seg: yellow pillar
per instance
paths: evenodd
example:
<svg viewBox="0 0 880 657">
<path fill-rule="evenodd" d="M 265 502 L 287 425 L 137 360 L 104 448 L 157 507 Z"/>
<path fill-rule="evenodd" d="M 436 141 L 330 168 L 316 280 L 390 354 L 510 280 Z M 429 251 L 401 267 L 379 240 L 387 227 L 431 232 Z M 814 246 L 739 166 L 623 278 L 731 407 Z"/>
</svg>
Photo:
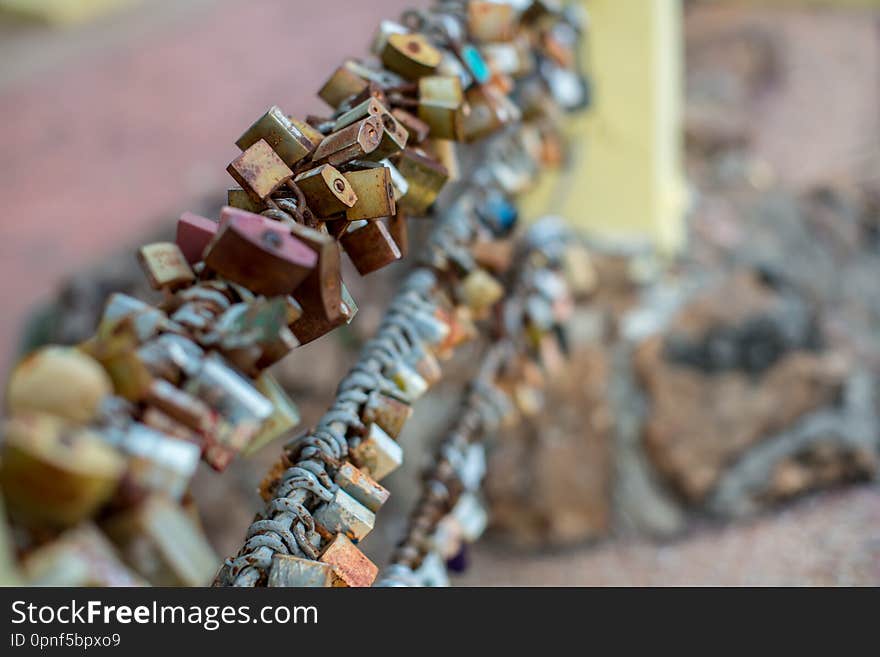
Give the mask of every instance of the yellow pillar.
<svg viewBox="0 0 880 657">
<path fill-rule="evenodd" d="M 682 81 L 683 53 L 681 0 L 581 0 L 589 11 L 590 27 L 583 54 L 585 67 L 593 81 L 593 108 L 570 121 L 568 132 L 571 154 L 571 165 L 557 175 L 551 176 L 522 201 L 526 220 L 548 212 L 563 216 L 585 231 L 617 241 L 650 241 L 664 252 L 675 252 L 683 245 L 686 198 L 682 161 Z"/>
</svg>

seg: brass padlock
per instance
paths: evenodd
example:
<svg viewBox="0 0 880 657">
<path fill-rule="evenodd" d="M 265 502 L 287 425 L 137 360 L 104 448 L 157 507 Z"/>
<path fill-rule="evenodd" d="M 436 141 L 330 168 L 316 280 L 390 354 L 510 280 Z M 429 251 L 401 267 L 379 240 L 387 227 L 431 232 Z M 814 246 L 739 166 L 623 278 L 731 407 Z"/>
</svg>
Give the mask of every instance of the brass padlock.
<svg viewBox="0 0 880 657">
<path fill-rule="evenodd" d="M 335 578 L 332 565 L 310 559 L 281 554 L 274 554 L 269 572 L 267 584 L 268 587 L 332 587 Z"/>
<path fill-rule="evenodd" d="M 101 527 L 117 547 L 128 565 L 155 586 L 205 586 L 210 583 L 220 563 L 220 559 L 213 550 L 201 530 L 185 510 L 162 496 L 153 495 L 137 506 L 123 511 L 103 522 Z"/>
<path fill-rule="evenodd" d="M 361 170 L 348 172 L 343 174 L 357 196 L 357 200 L 354 205 L 345 210 L 346 219 L 350 221 L 388 217 L 396 213 L 395 194 L 391 179 L 390 171 L 385 167 L 380 165 Z"/>
<path fill-rule="evenodd" d="M 361 413 L 361 420 L 368 425 L 374 423 L 378 424 L 390 437 L 396 439 L 400 434 L 406 422 L 411 416 L 413 412 L 412 407 L 404 402 L 375 390 L 371 393 Z"/>
<path fill-rule="evenodd" d="M 341 299 L 338 311 L 327 316 L 317 313 L 305 313 L 290 327 L 294 334 L 301 344 L 305 344 L 325 335 L 342 324 L 350 323 L 358 312 L 357 305 L 344 283 L 340 283 L 340 293 Z"/>
<path fill-rule="evenodd" d="M 296 238 L 281 224 L 264 217 L 226 206 L 221 213 L 221 229 L 207 250 L 204 260 L 207 266 L 225 278 L 246 287 L 254 293 L 269 296 L 285 296 L 294 291 L 316 265 L 317 257 L 311 249 Z"/>
<path fill-rule="evenodd" d="M 205 249 L 216 233 L 219 227 L 218 222 L 186 211 L 178 221 L 176 235 L 176 242 L 187 261 L 191 264 L 201 261 Z"/>
<path fill-rule="evenodd" d="M 427 156 L 423 151 L 407 148 L 394 160 L 398 169 L 408 182 L 408 192 L 400 201 L 400 207 L 413 216 L 425 216 L 449 178 L 448 172 L 443 165 Z"/>
<path fill-rule="evenodd" d="M 383 134 L 384 129 L 379 118 L 371 116 L 330 134 L 319 144 L 312 157 L 313 164 L 331 164 L 335 167 L 355 159 L 365 158 L 379 147 Z"/>
<path fill-rule="evenodd" d="M 469 36 L 477 41 L 487 43 L 508 41 L 513 38 L 516 26 L 517 14 L 512 4 L 494 2 L 486 0 L 471 0 L 467 5 L 467 27 Z"/>
<path fill-rule="evenodd" d="M 324 134 L 308 123 L 293 116 L 287 116 L 292 125 L 296 128 L 316 147 L 324 138 Z"/>
<path fill-rule="evenodd" d="M 356 542 L 360 541 L 372 530 L 375 523 L 375 514 L 342 489 L 338 488 L 335 492 L 332 500 L 322 504 L 312 513 L 317 530 L 325 539 L 330 540 L 336 533 L 341 533 Z"/>
<path fill-rule="evenodd" d="M 317 217 L 327 217 L 344 212 L 354 206 L 359 198 L 348 181 L 339 171 L 329 164 L 324 164 L 299 174 L 294 181 L 304 195 L 309 208 Z"/>
<path fill-rule="evenodd" d="M 341 245 L 360 274 L 365 275 L 376 271 L 401 258 L 401 253 L 384 223 L 375 220 L 366 222 L 362 226 L 346 231 L 340 238 Z"/>
<path fill-rule="evenodd" d="M 86 423 L 95 417 L 104 398 L 113 392 L 113 384 L 99 362 L 77 348 L 50 346 L 39 349 L 26 357 L 12 370 L 6 392 L 8 410 L 12 415 L 23 412 L 44 412 L 78 423 Z"/>
<path fill-rule="evenodd" d="M 411 113 L 401 108 L 396 108 L 392 110 L 392 115 L 407 131 L 409 135 L 409 142 L 413 144 L 417 144 L 428 138 L 430 131 L 430 126 L 425 122 Z"/>
<path fill-rule="evenodd" d="M 3 425 L 2 457 L 0 457 L 0 486 L 10 514 L 16 521 L 33 526 L 67 527 L 73 525 L 93 515 L 112 496 L 122 477 L 126 466 L 125 459 L 96 432 L 68 424 L 60 418 L 40 413 L 18 413 Z"/>
<path fill-rule="evenodd" d="M 269 372 L 264 372 L 255 382 L 256 389 L 267 399 L 272 403 L 274 409 L 271 416 L 264 422 L 259 432 L 243 450 L 244 455 L 249 456 L 268 444 L 287 434 L 300 423 L 300 417 L 299 410 L 275 378 Z"/>
<path fill-rule="evenodd" d="M 370 476 L 350 463 L 346 462 L 341 465 L 336 474 L 334 481 L 339 487 L 358 502 L 374 513 L 378 512 L 382 505 L 389 499 L 390 493 Z"/>
<path fill-rule="evenodd" d="M 419 93 L 418 116 L 430 126 L 430 136 L 437 139 L 460 140 L 463 134 L 464 106 L 464 96 L 459 78 L 454 76 L 424 76 L 418 82 Z"/>
<path fill-rule="evenodd" d="M 248 129 L 235 143 L 243 152 L 261 140 L 265 141 L 287 166 L 291 167 L 305 158 L 315 149 L 316 145 L 296 126 L 289 119 L 278 106 L 273 106 Z"/>
<path fill-rule="evenodd" d="M 54 540 L 29 553 L 20 566 L 29 586 L 48 587 L 134 587 L 149 586 L 148 582 L 132 571 L 119 559 L 113 545 L 92 523 L 85 523 L 63 533 Z"/>
<path fill-rule="evenodd" d="M 261 204 L 276 190 L 292 178 L 293 172 L 275 152 L 265 140 L 260 139 L 248 148 L 227 167 L 227 171 L 248 194 L 254 203 Z"/>
<path fill-rule="evenodd" d="M 324 550 L 319 559 L 320 562 L 328 564 L 333 568 L 334 579 L 333 586 L 338 587 L 370 587 L 378 574 L 378 567 L 363 554 L 352 541 L 342 534 L 338 534 Z"/>
<path fill-rule="evenodd" d="M 367 86 L 368 82 L 354 72 L 348 67 L 344 65 L 338 67 L 318 92 L 318 96 L 334 109 L 338 107 L 347 99 L 363 91 Z"/>
<path fill-rule="evenodd" d="M 390 34 L 381 52 L 380 57 L 384 65 L 390 70 L 409 80 L 415 80 L 433 73 L 442 61 L 442 54 L 421 34 L 398 34 Z"/>
<path fill-rule="evenodd" d="M 463 114 L 462 125 L 462 137 L 465 142 L 473 142 L 484 138 L 498 131 L 506 125 L 513 123 L 521 118 L 521 113 L 515 104 L 504 94 L 496 91 L 487 85 L 470 88 L 465 94 L 465 101 L 470 111 Z"/>
<path fill-rule="evenodd" d="M 152 289 L 173 291 L 191 284 L 195 281 L 195 276 L 188 262 L 179 246 L 175 243 L 167 242 L 161 242 L 142 246 L 137 253 L 138 260 L 146 275 Z"/>
<path fill-rule="evenodd" d="M 361 441 L 349 454 L 356 466 L 365 471 L 375 480 L 379 481 L 402 465 L 403 455 L 401 446 L 397 443 L 376 423 L 371 423 L 368 427 L 366 435 Z"/>
</svg>

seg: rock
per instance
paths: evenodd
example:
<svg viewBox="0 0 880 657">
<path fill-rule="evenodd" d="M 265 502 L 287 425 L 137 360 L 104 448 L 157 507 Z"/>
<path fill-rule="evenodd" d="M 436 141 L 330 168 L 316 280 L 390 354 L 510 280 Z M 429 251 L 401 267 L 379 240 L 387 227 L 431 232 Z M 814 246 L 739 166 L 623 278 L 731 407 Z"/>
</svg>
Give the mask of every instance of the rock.
<svg viewBox="0 0 880 657">
<path fill-rule="evenodd" d="M 700 504 L 713 489 L 726 468 L 755 445 L 787 427 L 807 413 L 834 402 L 842 381 L 842 363 L 836 355 L 813 353 L 819 344 L 812 312 L 789 291 L 780 292 L 766 285 L 753 273 L 739 271 L 719 285 L 709 287 L 682 308 L 667 328 L 666 336 L 654 335 L 639 344 L 634 353 L 634 368 L 650 408 L 642 433 L 648 457 L 666 481 L 690 504 Z"/>
</svg>

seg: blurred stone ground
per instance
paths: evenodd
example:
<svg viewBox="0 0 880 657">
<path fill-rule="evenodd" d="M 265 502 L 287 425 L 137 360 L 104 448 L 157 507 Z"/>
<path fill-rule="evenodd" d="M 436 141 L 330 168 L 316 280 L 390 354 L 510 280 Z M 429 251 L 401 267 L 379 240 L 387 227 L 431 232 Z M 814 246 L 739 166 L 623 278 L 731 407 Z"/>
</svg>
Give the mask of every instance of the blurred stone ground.
<svg viewBox="0 0 880 657">
<path fill-rule="evenodd" d="M 361 52 L 370 34 L 361 31 L 407 2 L 325 3 L 211 0 L 174 4 L 163 0 L 56 39 L 38 32 L 1 41 L 0 74 L 0 132 L 10 154 L 0 184 L 9 211 L 4 218 L 0 284 L 7 311 L 0 322 L 0 344 L 12 345 L 25 312 L 72 272 L 81 272 L 65 292 L 66 323 L 45 315 L 42 333 L 65 339 L 88 329 L 97 305 L 110 289 L 136 288 L 137 273 L 127 252 L 108 262 L 106 255 L 168 230 L 180 209 L 216 209 L 227 184 L 224 166 L 234 153 L 233 138 L 263 108 L 274 101 L 299 114 L 321 107 L 296 89 L 314 90 L 342 55 Z M 840 303 L 824 313 L 828 329 L 869 365 L 877 353 L 877 265 L 858 206 L 880 181 L 880 43 L 877 14 L 854 10 L 747 8 L 698 4 L 687 16 L 689 172 L 697 191 L 686 265 L 699 268 L 748 267 L 774 259 L 787 276 Z M 549 433 L 538 424 L 526 430 L 544 436 L 541 455 L 524 474 L 533 491 L 554 501 L 517 516 L 515 503 L 507 508 L 505 540 L 497 533 L 475 547 L 472 567 L 461 584 L 672 584 L 879 584 L 880 576 L 880 494 L 875 485 L 814 494 L 783 508 L 727 527 L 686 509 L 667 484 L 648 476 L 638 428 L 611 444 L 603 433 L 607 411 L 596 399 L 589 441 L 577 442 L 587 432 L 566 412 L 564 380 L 555 412 L 566 420 Z M 374 327 L 393 271 L 365 286 L 355 277 L 354 297 L 368 300 L 351 329 L 298 350 L 280 371 L 310 424 L 324 409 L 340 374 L 354 358 L 352 347 Z M 457 399 L 455 385 L 445 384 L 417 407 L 415 422 L 402 437 L 409 459 L 387 483 L 394 493 L 364 547 L 380 566 L 401 531 L 430 442 L 444 427 Z M 236 549 L 257 502 L 253 490 L 278 451 L 270 447 L 221 476 L 204 471 L 195 485 L 207 529 L 221 555 Z M 821 453 L 782 469 L 777 478 L 798 493 L 812 489 L 814 472 L 831 473 L 828 484 L 846 480 L 833 451 L 829 467 Z M 630 304 L 626 263 L 612 263 L 608 298 L 596 303 L 619 315 L 622 298 Z M 585 366 L 594 398 L 609 360 L 622 355 L 594 346 Z M 534 551 L 534 532 L 546 531 L 568 546 Z M 748 479 L 748 459 L 736 459 L 728 487 Z M 645 532 L 674 538 L 658 545 L 643 538 Z M 685 448 L 706 449 L 697 433 Z M 502 497 L 517 487 L 507 479 L 500 487 Z M 102 261 L 98 275 L 82 267 Z M 618 391 L 630 413 L 633 399 Z M 584 470 L 565 468 L 574 459 Z M 514 548 L 510 538 L 533 549 Z M 717 444 L 729 451 L 720 432 Z"/>
</svg>

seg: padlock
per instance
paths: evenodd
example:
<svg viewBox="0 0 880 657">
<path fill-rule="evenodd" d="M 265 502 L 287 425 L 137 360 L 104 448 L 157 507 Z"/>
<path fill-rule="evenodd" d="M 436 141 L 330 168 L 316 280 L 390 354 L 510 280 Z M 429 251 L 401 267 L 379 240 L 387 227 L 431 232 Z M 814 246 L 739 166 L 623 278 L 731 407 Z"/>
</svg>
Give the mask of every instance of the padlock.
<svg viewBox="0 0 880 657">
<path fill-rule="evenodd" d="M 471 250 L 475 261 L 478 265 L 495 274 L 503 274 L 510 270 L 515 253 L 515 245 L 512 239 L 496 239 L 492 240 L 480 239 L 471 244 Z"/>
<path fill-rule="evenodd" d="M 294 334 L 301 344 L 305 344 L 319 338 L 345 323 L 350 323 L 357 313 L 358 307 L 345 285 L 341 282 L 340 287 L 341 300 L 339 306 L 339 312 L 326 317 L 319 313 L 306 313 L 290 327 Z"/>
<path fill-rule="evenodd" d="M 409 80 L 417 80 L 422 77 L 433 74 L 442 61 L 442 53 L 429 43 L 426 37 L 420 34 L 390 34 L 382 51 L 380 57 L 385 67 Z"/>
<path fill-rule="evenodd" d="M 409 185 L 406 179 L 400 172 L 390 159 L 386 158 L 378 162 L 387 169 L 389 173 L 392 187 L 394 192 L 394 197 L 395 203 L 405 196 L 408 193 Z"/>
<path fill-rule="evenodd" d="M 261 140 L 265 141 L 288 167 L 292 167 L 305 158 L 314 150 L 317 145 L 304 135 L 277 106 L 273 106 L 248 129 L 235 143 L 239 148 L 245 151 Z"/>
<path fill-rule="evenodd" d="M 275 191 L 290 180 L 294 173 L 275 152 L 266 141 L 261 139 L 249 147 L 238 157 L 233 160 L 227 168 L 228 172 L 247 193 L 253 202 L 258 204 L 262 203 Z"/>
<path fill-rule="evenodd" d="M 387 225 L 388 231 L 399 250 L 402 258 L 406 258 L 409 251 L 409 241 L 407 219 L 403 212 L 398 209 L 398 212 L 387 219 Z"/>
<path fill-rule="evenodd" d="M 411 148 L 406 148 L 394 161 L 399 171 L 406 178 L 409 188 L 407 193 L 400 201 L 400 207 L 413 216 L 425 216 L 449 178 L 448 172 L 444 166 L 424 153 Z"/>
<path fill-rule="evenodd" d="M 29 526 L 65 527 L 73 525 L 91 516 L 112 496 L 125 470 L 125 459 L 94 431 L 70 425 L 60 418 L 40 413 L 17 413 L 3 425 L 4 438 L 0 463 L 0 486 L 11 517 Z"/>
<path fill-rule="evenodd" d="M 457 143 L 449 139 L 435 139 L 431 138 L 425 144 L 425 149 L 433 158 L 442 164 L 447 171 L 449 177 L 449 181 L 458 181 L 461 177 L 461 168 L 457 151 Z"/>
<path fill-rule="evenodd" d="M 85 523 L 68 530 L 50 542 L 29 553 L 21 563 L 21 569 L 29 586 L 46 587 L 134 587 L 149 586 L 148 582 L 131 570 L 119 559 L 113 545 L 92 523 Z"/>
<path fill-rule="evenodd" d="M 333 586 L 338 587 L 370 587 L 378 574 L 378 567 L 363 554 L 352 541 L 342 534 L 338 534 L 327 546 L 319 558 L 320 562 L 328 564 L 333 568 L 334 579 Z"/>
<path fill-rule="evenodd" d="M 342 247 L 360 274 L 365 275 L 380 269 L 401 258 L 401 253 L 384 223 L 375 220 L 365 222 L 365 224 L 354 229 L 350 229 L 341 236 L 340 241 Z"/>
<path fill-rule="evenodd" d="M 388 499 L 390 495 L 389 491 L 383 487 L 367 474 L 350 463 L 344 462 L 337 471 L 334 480 L 339 487 L 358 502 L 375 514 Z"/>
<path fill-rule="evenodd" d="M 255 422 L 258 427 L 273 414 L 273 404 L 255 388 L 247 379 L 230 367 L 218 353 L 210 353 L 205 358 L 199 371 L 189 379 L 184 389 L 188 393 L 206 402 L 224 418 L 233 423 L 248 421 Z"/>
<path fill-rule="evenodd" d="M 95 338 L 87 347 L 89 354 L 100 363 L 112 381 L 115 394 L 133 402 L 138 402 L 144 399 L 153 380 L 153 375 L 138 353 L 139 342 L 132 318 L 124 317 L 105 335 Z"/>
<path fill-rule="evenodd" d="M 324 136 L 321 132 L 306 122 L 295 117 L 289 115 L 288 118 L 292 125 L 302 133 L 315 147 L 323 140 Z"/>
<path fill-rule="evenodd" d="M 423 559 L 417 570 L 414 571 L 414 575 L 419 582 L 420 586 L 437 588 L 440 587 L 448 587 L 450 584 L 446 564 L 438 553 L 431 551 Z"/>
<path fill-rule="evenodd" d="M 196 443 L 170 437 L 143 424 L 133 422 L 126 428 L 117 445 L 129 456 L 126 483 L 139 489 L 162 494 L 173 500 L 178 501 L 182 499 L 197 468 L 201 454 L 201 445 Z"/>
<path fill-rule="evenodd" d="M 368 427 L 366 434 L 361 441 L 350 453 L 352 460 L 357 467 L 363 470 L 376 481 L 380 481 L 400 466 L 403 460 L 403 454 L 401 446 L 397 443 L 376 423 L 371 423 Z"/>
<path fill-rule="evenodd" d="M 103 399 L 113 392 L 112 381 L 98 362 L 79 349 L 68 347 L 48 346 L 35 351 L 19 362 L 10 375 L 6 393 L 6 406 L 11 415 L 23 412 L 44 412 L 79 423 L 85 423 L 94 418 Z"/>
<path fill-rule="evenodd" d="M 256 201 L 252 199 L 248 192 L 239 187 L 232 187 L 227 189 L 227 206 L 243 210 L 257 214 L 261 213 L 270 208 L 274 209 L 274 205 L 281 199 L 296 199 L 296 193 L 287 185 L 276 190 L 271 194 L 271 198 L 261 201 Z"/>
<path fill-rule="evenodd" d="M 379 118 L 371 116 L 348 126 L 339 131 L 327 135 L 314 152 L 312 158 L 314 164 L 327 164 L 338 166 L 355 159 L 365 158 L 379 147 L 383 134 L 384 129 Z"/>
<path fill-rule="evenodd" d="M 285 296 L 293 292 L 315 266 L 318 258 L 313 251 L 295 237 L 280 223 L 264 217 L 226 206 L 221 212 L 221 230 L 208 248 L 205 257 L 205 262 L 208 267 L 227 279 L 244 286 L 255 293 L 267 296 Z"/>
<path fill-rule="evenodd" d="M 488 513 L 476 494 L 469 492 L 465 492 L 459 498 L 450 514 L 458 523 L 462 530 L 462 537 L 469 542 L 474 542 L 482 535 L 488 524 Z"/>
<path fill-rule="evenodd" d="M 340 533 L 357 542 L 361 540 L 372 530 L 375 523 L 375 514 L 341 488 L 335 491 L 332 501 L 321 504 L 312 514 L 317 530 L 325 539 L 330 540 L 335 534 Z"/>
<path fill-rule="evenodd" d="M 152 289 L 173 291 L 191 284 L 195 281 L 195 275 L 182 251 L 176 243 L 160 242 L 142 246 L 137 253 L 138 260 L 146 275 Z"/>
<path fill-rule="evenodd" d="M 329 564 L 309 559 L 283 554 L 274 554 L 269 572 L 267 584 L 268 587 L 333 587 L 334 576 L 333 567 Z"/>
<path fill-rule="evenodd" d="M 187 261 L 191 264 L 201 261 L 205 249 L 216 233 L 219 226 L 217 221 L 194 214 L 190 212 L 186 212 L 178 219 L 176 235 L 176 243 Z"/>
<path fill-rule="evenodd" d="M 442 371 L 438 359 L 429 349 L 422 345 L 415 345 L 412 350 L 409 362 L 415 370 L 417 374 L 423 378 L 429 387 L 434 385 L 442 379 Z"/>
<path fill-rule="evenodd" d="M 430 126 L 430 136 L 437 139 L 460 140 L 463 134 L 464 108 L 464 97 L 460 80 L 453 76 L 427 76 L 421 78 L 418 83 L 419 95 L 418 114 L 420 119 Z"/>
<path fill-rule="evenodd" d="M 390 368 L 387 373 L 390 378 L 397 386 L 404 400 L 412 404 L 427 392 L 429 385 L 426 379 L 420 375 L 414 367 L 408 363 L 403 361 L 396 361 Z"/>
<path fill-rule="evenodd" d="M 469 113 L 465 114 L 463 120 L 463 137 L 465 142 L 471 142 L 482 139 L 521 119 L 522 115 L 517 105 L 505 94 L 495 90 L 489 86 L 470 88 L 465 94 L 465 99 L 470 109 Z"/>
<path fill-rule="evenodd" d="M 139 342 L 145 342 L 161 331 L 172 330 L 180 327 L 174 327 L 165 313 L 159 309 L 131 296 L 120 293 L 112 293 L 106 303 L 96 332 L 99 338 L 111 334 L 114 327 L 122 318 L 129 318 Z"/>
<path fill-rule="evenodd" d="M 467 5 L 467 27 L 469 36 L 478 41 L 487 43 L 508 41 L 513 38 L 516 26 L 517 15 L 512 4 L 494 2 L 486 0 L 471 0 Z"/>
<path fill-rule="evenodd" d="M 392 216 L 396 211 L 395 195 L 390 172 L 386 167 L 380 165 L 361 170 L 346 172 L 344 176 L 356 194 L 357 199 L 354 205 L 345 210 L 346 220 L 353 221 L 364 219 L 373 219 Z"/>
<path fill-rule="evenodd" d="M 361 92 L 368 84 L 366 80 L 361 77 L 347 66 L 344 65 L 337 68 L 331 76 L 318 92 L 318 96 L 323 100 L 331 107 L 335 109 L 347 99 Z"/>
<path fill-rule="evenodd" d="M 361 412 L 361 419 L 366 424 L 376 423 L 392 438 L 396 439 L 400 434 L 407 420 L 412 416 L 413 410 L 411 406 L 391 396 L 385 394 L 375 389 L 370 395 Z"/>
<path fill-rule="evenodd" d="M 336 132 L 352 124 L 367 118 L 374 117 L 379 117 L 389 112 L 383 105 L 374 98 L 370 97 L 343 112 L 336 117 L 330 132 Z"/>
<path fill-rule="evenodd" d="M 300 423 L 300 417 L 299 410 L 275 378 L 268 372 L 264 372 L 255 382 L 256 389 L 267 399 L 272 403 L 274 409 L 271 416 L 264 422 L 259 432 L 242 451 L 245 456 L 249 456 L 268 444 L 287 434 Z"/>
<path fill-rule="evenodd" d="M 483 269 L 477 268 L 469 273 L 461 283 L 461 296 L 464 301 L 477 317 L 484 317 L 489 309 L 504 296 L 504 287 L 490 274 Z"/>
<path fill-rule="evenodd" d="M 170 333 L 166 333 L 158 336 L 142 345 L 138 350 L 138 356 L 145 366 L 154 377 L 160 377 L 172 383 L 176 384 L 189 372 L 197 371 L 205 352 L 191 340 L 183 336 Z"/>
<path fill-rule="evenodd" d="M 156 408 L 148 405 L 144 410 L 140 420 L 142 424 L 161 433 L 179 440 L 199 444 L 202 442 L 202 437 L 188 427 Z"/>
<path fill-rule="evenodd" d="M 218 420 L 216 412 L 206 403 L 163 379 L 154 379 L 145 400 L 147 404 L 157 409 L 172 419 L 200 435 L 209 435 L 215 431 Z"/>
<path fill-rule="evenodd" d="M 214 552 L 201 530 L 184 509 L 160 495 L 152 495 L 135 507 L 123 511 L 102 522 L 101 527 L 113 542 L 128 565 L 155 586 L 205 586 L 210 583 L 220 563 L 220 559 Z"/>
<path fill-rule="evenodd" d="M 407 111 L 401 108 L 396 108 L 392 110 L 392 115 L 407 131 L 409 135 L 409 143 L 414 144 L 418 144 L 428 138 L 430 131 L 430 126 L 418 117 Z"/>
<path fill-rule="evenodd" d="M 435 312 L 450 328 L 448 335 L 434 350 L 437 357 L 445 360 L 451 358 L 456 348 L 460 345 L 476 338 L 479 333 L 473 320 L 472 313 L 468 307 L 461 306 L 451 311 L 439 309 Z"/>
<path fill-rule="evenodd" d="M 514 41 L 505 43 L 494 43 L 484 44 L 481 49 L 481 53 L 491 71 L 497 74 L 519 77 L 523 76 L 534 69 L 534 56 L 527 39 L 515 39 Z"/>
<path fill-rule="evenodd" d="M 326 217 L 344 212 L 355 205 L 358 199 L 357 195 L 346 178 L 336 169 L 332 165 L 324 164 L 299 174 L 294 181 L 304 195 L 309 208 L 317 217 Z"/>
<path fill-rule="evenodd" d="M 406 34 L 410 31 L 403 25 L 394 21 L 384 19 L 381 20 L 371 43 L 370 50 L 373 54 L 379 55 L 384 49 L 387 43 L 389 37 L 393 34 Z"/>
</svg>

